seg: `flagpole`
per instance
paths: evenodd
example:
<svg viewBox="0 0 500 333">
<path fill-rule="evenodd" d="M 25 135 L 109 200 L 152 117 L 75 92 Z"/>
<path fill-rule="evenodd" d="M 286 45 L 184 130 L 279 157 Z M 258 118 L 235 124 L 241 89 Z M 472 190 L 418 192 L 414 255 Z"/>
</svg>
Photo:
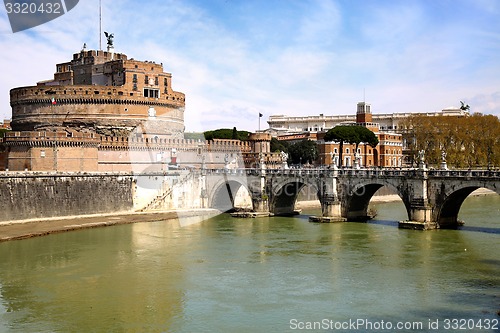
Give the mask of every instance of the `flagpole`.
<svg viewBox="0 0 500 333">
<path fill-rule="evenodd" d="M 99 0 L 99 50 L 102 50 L 101 42 L 102 34 L 102 13 L 101 4 L 101 0 Z"/>
</svg>

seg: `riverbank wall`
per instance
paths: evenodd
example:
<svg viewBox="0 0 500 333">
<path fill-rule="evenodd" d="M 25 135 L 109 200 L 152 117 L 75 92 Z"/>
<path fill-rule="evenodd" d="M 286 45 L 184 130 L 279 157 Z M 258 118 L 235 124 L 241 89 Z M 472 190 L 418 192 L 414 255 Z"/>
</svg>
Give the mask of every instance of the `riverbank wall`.
<svg viewBox="0 0 500 333">
<path fill-rule="evenodd" d="M 106 214 L 165 211 L 208 208 L 208 204 L 199 196 L 202 190 L 202 181 L 199 174 L 184 170 L 175 171 L 153 172 L 137 174 L 129 173 L 113 173 L 33 172 L 0 172 L 0 223 L 31 220 Z"/>
<path fill-rule="evenodd" d="M 134 194 L 133 179 L 130 175 L 87 173 L 48 173 L 26 172 L 5 172 L 0 174 L 0 222 L 42 218 L 51 218 L 56 217 L 123 212 L 132 211 Z"/>
</svg>

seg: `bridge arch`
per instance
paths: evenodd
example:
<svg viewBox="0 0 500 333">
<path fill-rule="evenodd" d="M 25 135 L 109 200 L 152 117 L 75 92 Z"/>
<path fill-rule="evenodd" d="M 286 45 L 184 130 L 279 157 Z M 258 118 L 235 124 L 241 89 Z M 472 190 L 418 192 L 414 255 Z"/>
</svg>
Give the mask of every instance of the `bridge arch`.
<svg viewBox="0 0 500 333">
<path fill-rule="evenodd" d="M 294 213 L 294 209 L 297 198 L 300 192 L 304 187 L 309 186 L 316 194 L 319 200 L 318 189 L 318 184 L 312 176 L 310 177 L 298 177 L 284 178 L 273 184 L 270 198 L 269 207 L 271 212 L 276 215 L 290 215 Z"/>
<path fill-rule="evenodd" d="M 209 195 L 209 207 L 217 209 L 223 212 L 231 211 L 235 209 L 235 202 L 236 196 L 239 190 L 243 187 L 250 193 L 248 187 L 242 182 L 232 179 L 228 180 L 221 180 L 214 186 L 212 191 Z"/>
<path fill-rule="evenodd" d="M 368 212 L 369 203 L 376 192 L 381 188 L 385 186 L 395 191 L 401 199 L 407 212 L 408 218 L 410 215 L 410 203 L 407 197 L 401 192 L 397 186 L 389 182 L 386 182 L 378 178 L 376 181 L 371 181 L 367 183 L 360 183 L 351 187 L 347 186 L 343 189 L 344 195 L 343 216 L 347 218 L 348 221 L 366 221 L 373 217 Z"/>
<path fill-rule="evenodd" d="M 500 189 L 493 185 L 495 184 L 481 183 L 483 184 L 469 185 L 457 189 L 455 188 L 446 192 L 445 193 L 444 198 L 441 204 L 436 205 L 436 220 L 440 228 L 456 228 L 459 224 L 458 218 L 459 212 L 463 203 L 468 196 L 477 189 L 484 188 L 491 190 L 500 195 Z"/>
</svg>

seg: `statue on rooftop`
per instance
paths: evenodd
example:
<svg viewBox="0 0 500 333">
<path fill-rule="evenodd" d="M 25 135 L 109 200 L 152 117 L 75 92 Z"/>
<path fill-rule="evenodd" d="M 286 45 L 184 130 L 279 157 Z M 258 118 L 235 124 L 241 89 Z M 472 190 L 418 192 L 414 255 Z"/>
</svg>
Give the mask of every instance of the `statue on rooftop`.
<svg viewBox="0 0 500 333">
<path fill-rule="evenodd" d="M 470 107 L 467 103 L 466 105 L 463 101 L 460 101 L 461 105 L 460 109 L 463 111 L 469 111 Z"/>
<path fill-rule="evenodd" d="M 441 153 L 441 160 L 442 162 L 446 162 L 446 158 L 447 154 L 446 151 L 443 150 Z"/>
<path fill-rule="evenodd" d="M 107 44 L 108 48 L 113 48 L 113 45 L 114 33 L 112 33 L 104 32 L 105 35 L 107 39 Z"/>
</svg>

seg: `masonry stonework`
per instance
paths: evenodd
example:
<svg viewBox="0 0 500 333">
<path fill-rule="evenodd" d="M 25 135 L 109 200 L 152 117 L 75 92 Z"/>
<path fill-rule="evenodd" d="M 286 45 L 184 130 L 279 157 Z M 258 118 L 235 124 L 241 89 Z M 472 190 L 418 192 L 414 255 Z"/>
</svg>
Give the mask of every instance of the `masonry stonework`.
<svg viewBox="0 0 500 333">
<path fill-rule="evenodd" d="M 2 207 L 2 214 L 0 214 L 0 221 L 10 221 L 28 219 L 104 213 L 127 212 L 133 210 L 133 177 L 107 174 L 75 174 L 19 173 L 8 172 L 0 174 L 0 207 Z"/>
</svg>

